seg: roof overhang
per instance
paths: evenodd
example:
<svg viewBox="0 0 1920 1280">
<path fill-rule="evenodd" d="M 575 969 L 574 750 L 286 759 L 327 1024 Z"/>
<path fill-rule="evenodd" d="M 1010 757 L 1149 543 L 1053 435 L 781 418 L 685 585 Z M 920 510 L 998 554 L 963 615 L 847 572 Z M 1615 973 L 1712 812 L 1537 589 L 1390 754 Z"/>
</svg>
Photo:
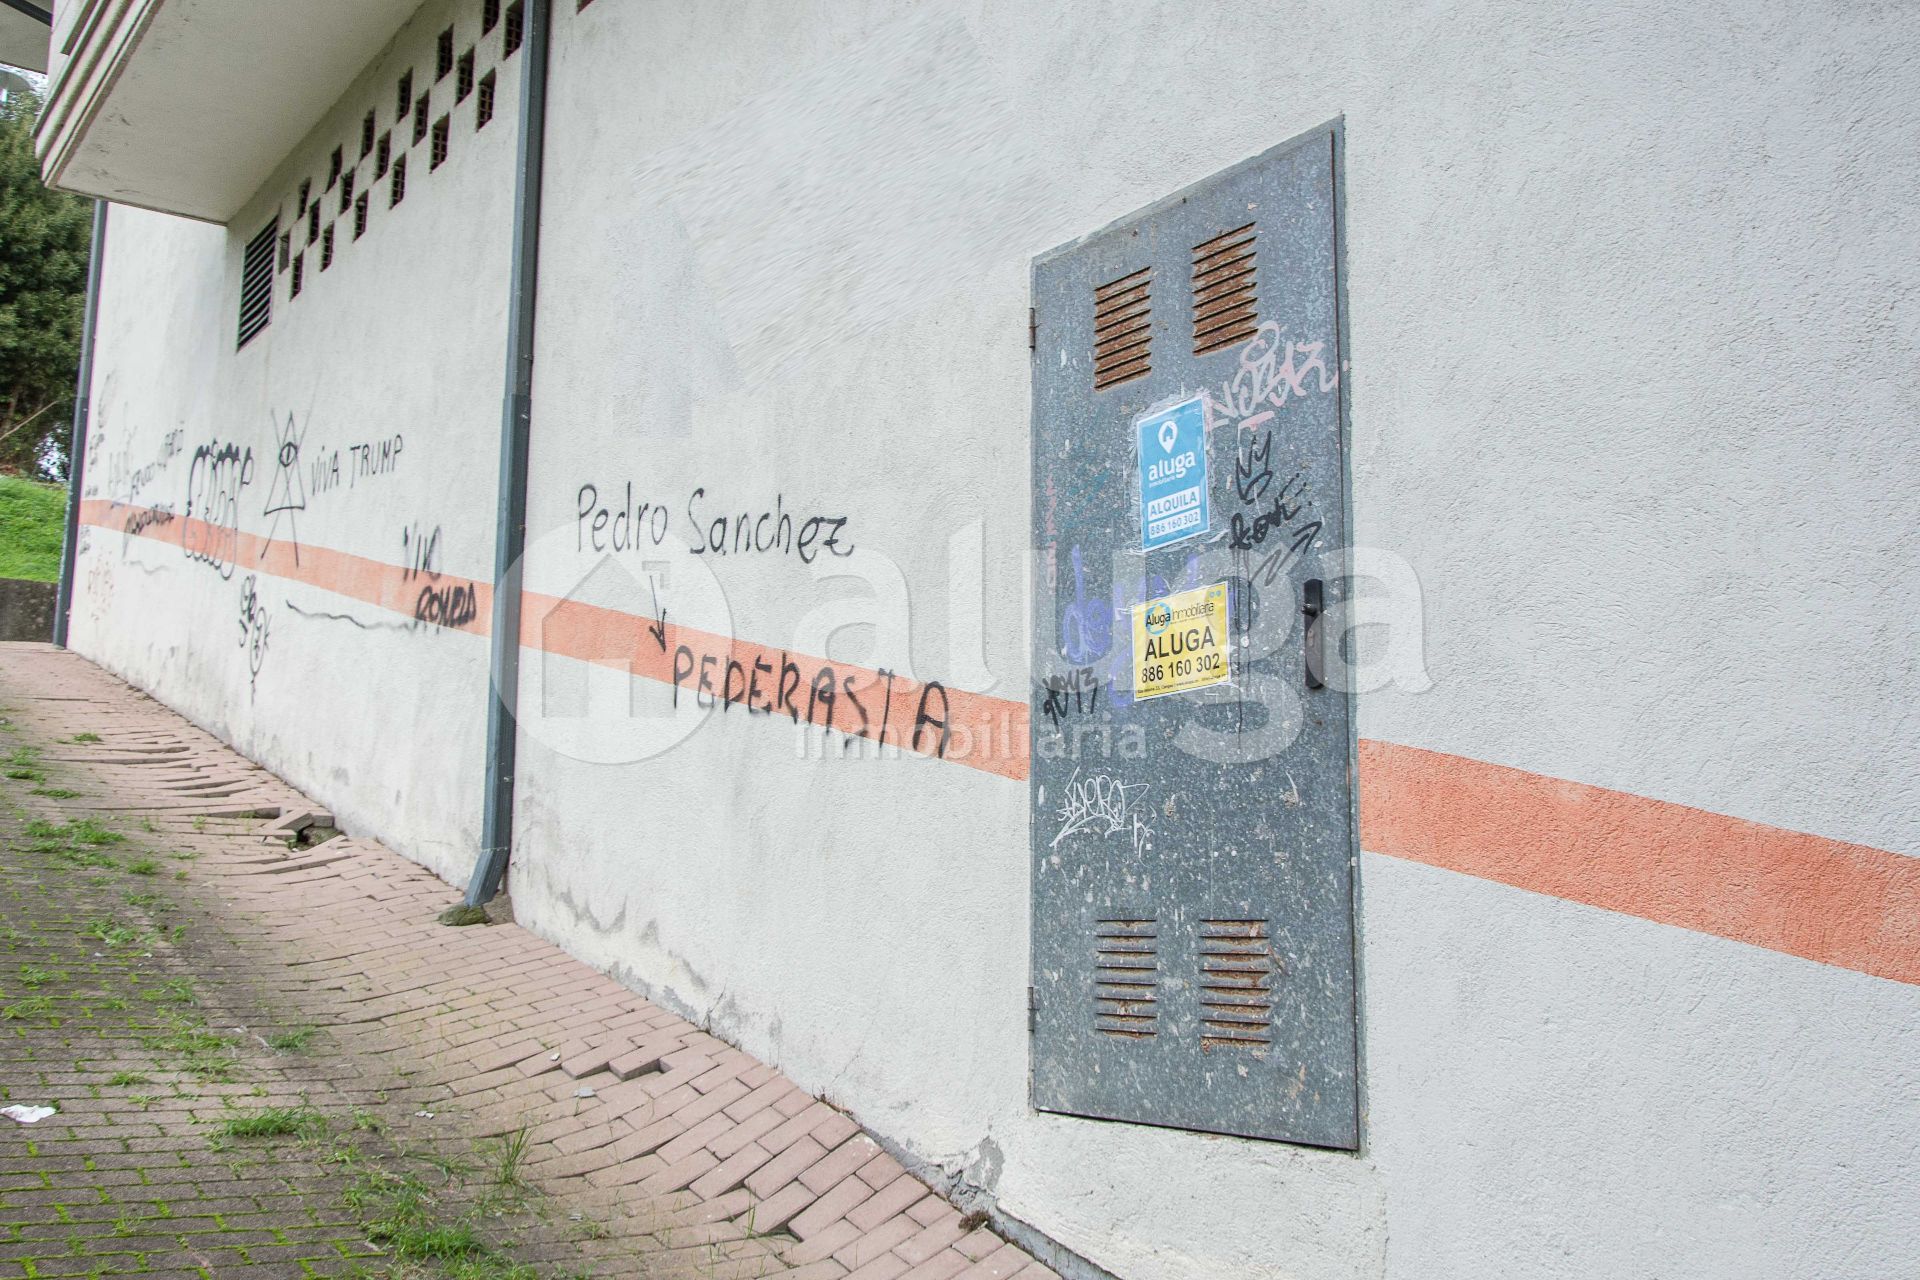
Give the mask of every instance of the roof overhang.
<svg viewBox="0 0 1920 1280">
<path fill-rule="evenodd" d="M 416 6 L 387 0 L 358 0 L 265 4 L 258 0 L 60 0 L 55 12 L 49 95 L 36 138 L 48 185 L 85 195 L 221 223 L 232 219 L 412 14 Z"/>
<path fill-rule="evenodd" d="M 49 60 L 50 30 L 50 0 L 0 0 L 0 63 L 39 72 L 47 72 Z"/>
</svg>

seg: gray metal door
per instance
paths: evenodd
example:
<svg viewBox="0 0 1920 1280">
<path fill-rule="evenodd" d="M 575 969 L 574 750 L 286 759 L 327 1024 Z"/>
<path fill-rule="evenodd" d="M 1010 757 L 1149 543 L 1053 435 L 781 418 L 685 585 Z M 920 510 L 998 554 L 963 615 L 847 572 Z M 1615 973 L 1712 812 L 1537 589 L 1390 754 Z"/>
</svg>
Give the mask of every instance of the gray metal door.
<svg viewBox="0 0 1920 1280">
<path fill-rule="evenodd" d="M 1036 559 L 1032 736 L 1032 1098 L 1044 1110 L 1345 1148 L 1358 1146 L 1349 696 L 1326 685 L 1319 612 L 1342 598 L 1346 527 L 1333 129 L 1327 128 L 1249 161 L 1035 263 L 1033 480 Z M 1205 627 L 1224 600 L 1224 668 Z"/>
</svg>

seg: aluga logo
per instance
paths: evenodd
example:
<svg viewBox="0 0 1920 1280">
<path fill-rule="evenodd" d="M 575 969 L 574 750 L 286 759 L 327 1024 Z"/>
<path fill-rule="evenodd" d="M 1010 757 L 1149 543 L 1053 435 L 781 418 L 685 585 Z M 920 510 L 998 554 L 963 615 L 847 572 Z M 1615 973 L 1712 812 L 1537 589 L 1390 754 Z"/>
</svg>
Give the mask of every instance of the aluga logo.
<svg viewBox="0 0 1920 1280">
<path fill-rule="evenodd" d="M 1197 466 L 1196 454 L 1192 451 L 1187 451 L 1172 458 L 1166 459 L 1150 464 L 1147 477 L 1150 484 L 1158 484 L 1184 477 L 1189 470 Z"/>
</svg>

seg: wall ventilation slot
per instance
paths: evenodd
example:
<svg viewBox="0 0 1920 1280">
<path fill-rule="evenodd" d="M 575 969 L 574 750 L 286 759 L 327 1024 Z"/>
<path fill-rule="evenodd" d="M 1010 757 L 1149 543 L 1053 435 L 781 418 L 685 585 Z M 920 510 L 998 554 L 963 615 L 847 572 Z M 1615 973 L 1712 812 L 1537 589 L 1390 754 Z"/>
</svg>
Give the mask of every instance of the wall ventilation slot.
<svg viewBox="0 0 1920 1280">
<path fill-rule="evenodd" d="M 1143 268 L 1095 289 L 1094 345 L 1094 389 L 1100 390 L 1147 375 L 1150 371 L 1151 321 L 1151 268 Z"/>
<path fill-rule="evenodd" d="M 514 55 L 521 46 L 524 32 L 524 11 L 523 4 L 518 0 L 506 9 L 502 59 L 508 58 Z"/>
<path fill-rule="evenodd" d="M 1249 340 L 1258 330 L 1255 225 L 1250 223 L 1210 239 L 1193 249 L 1193 280 L 1194 354 L 1202 355 Z"/>
<path fill-rule="evenodd" d="M 1157 1035 L 1157 932 L 1155 919 L 1123 918 L 1098 920 L 1095 929 L 1095 1028 L 1115 1038 L 1142 1039 Z"/>
<path fill-rule="evenodd" d="M 244 249 L 238 332 L 238 345 L 243 346 L 270 322 L 276 244 L 279 236 L 277 217 L 251 239 Z"/>
<path fill-rule="evenodd" d="M 494 116 L 496 88 L 496 75 L 491 71 L 480 81 L 476 112 L 476 131 L 485 127 Z"/>
</svg>

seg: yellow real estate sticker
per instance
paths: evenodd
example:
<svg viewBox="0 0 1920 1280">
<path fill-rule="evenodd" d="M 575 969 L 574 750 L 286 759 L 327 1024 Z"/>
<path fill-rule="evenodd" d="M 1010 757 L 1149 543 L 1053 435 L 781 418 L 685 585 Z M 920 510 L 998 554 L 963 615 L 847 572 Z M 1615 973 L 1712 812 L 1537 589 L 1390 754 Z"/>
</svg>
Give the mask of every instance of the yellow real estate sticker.
<svg viewBox="0 0 1920 1280">
<path fill-rule="evenodd" d="M 1146 699 L 1227 682 L 1230 670 L 1228 634 L 1228 588 L 1224 582 L 1170 595 L 1132 607 L 1135 699 Z"/>
</svg>

